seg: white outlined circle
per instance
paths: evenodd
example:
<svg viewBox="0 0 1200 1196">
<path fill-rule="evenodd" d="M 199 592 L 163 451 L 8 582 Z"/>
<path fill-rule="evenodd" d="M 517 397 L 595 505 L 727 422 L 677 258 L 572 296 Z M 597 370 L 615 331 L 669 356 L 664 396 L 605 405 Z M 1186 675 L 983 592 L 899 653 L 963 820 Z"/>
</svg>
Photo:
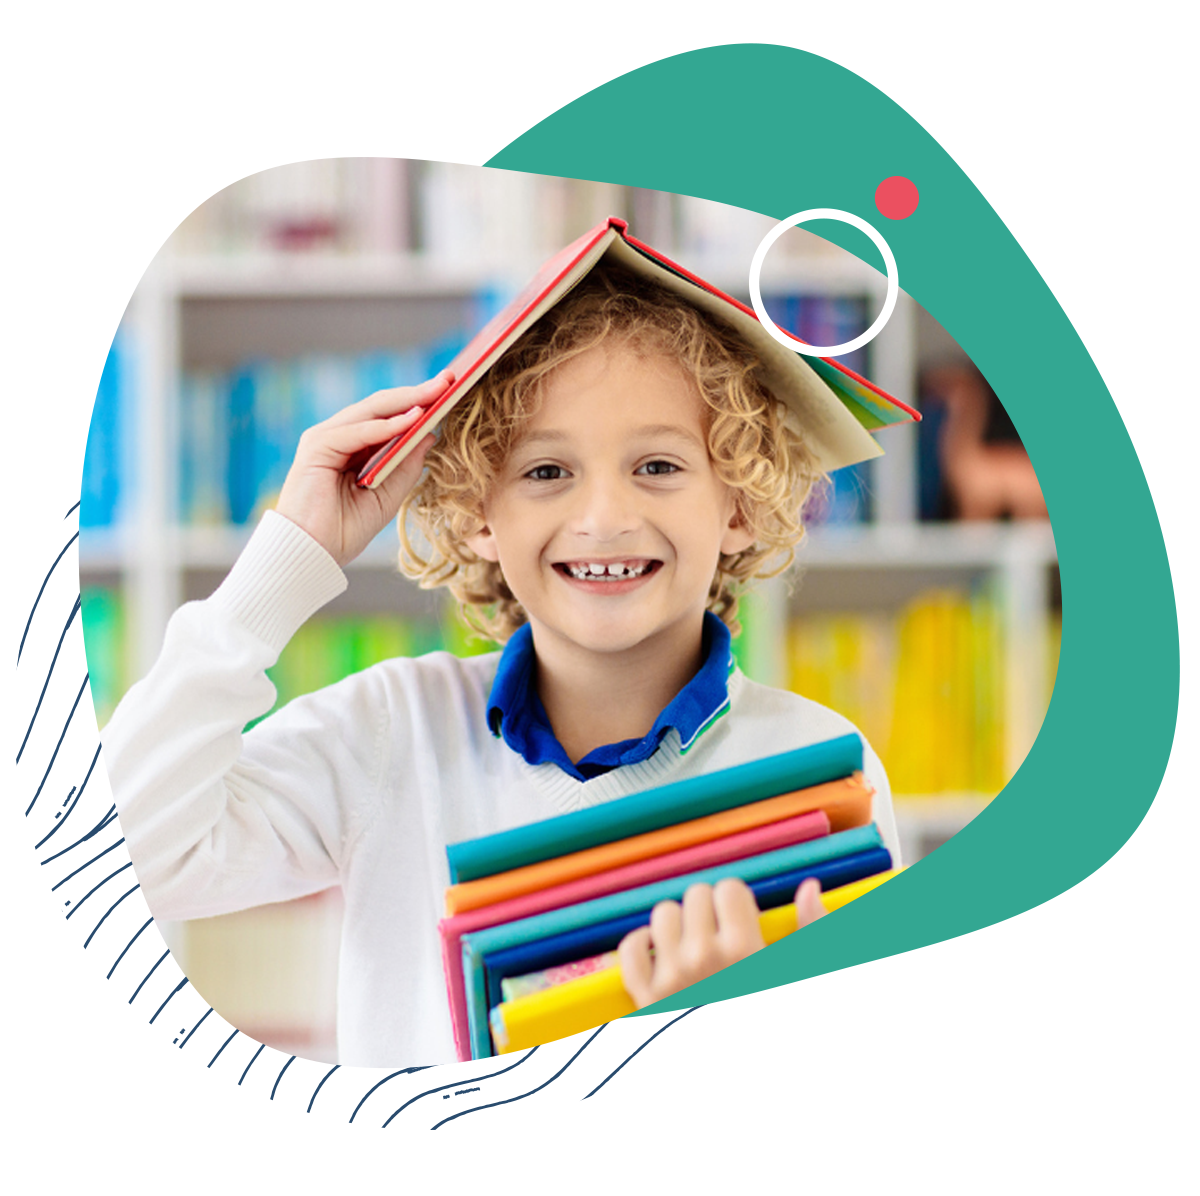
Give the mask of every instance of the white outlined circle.
<svg viewBox="0 0 1200 1196">
<path fill-rule="evenodd" d="M 849 353 L 867 344 L 883 330 L 895 308 L 899 292 L 897 263 L 888 244 L 874 227 L 854 214 L 842 210 L 821 208 L 802 211 L 780 222 L 762 239 L 752 259 L 749 278 L 749 287 L 753 308 L 766 331 L 778 342 L 788 349 L 806 356 L 833 357 Z M 760 273 L 767 253 L 776 240 L 791 227 L 818 219 L 831 219 L 852 225 L 868 236 L 878 248 L 883 258 L 887 274 L 887 289 L 883 308 L 873 324 L 859 336 L 842 344 L 831 346 L 806 345 L 779 329 L 767 313 L 762 301 L 760 287 Z"/>
</svg>

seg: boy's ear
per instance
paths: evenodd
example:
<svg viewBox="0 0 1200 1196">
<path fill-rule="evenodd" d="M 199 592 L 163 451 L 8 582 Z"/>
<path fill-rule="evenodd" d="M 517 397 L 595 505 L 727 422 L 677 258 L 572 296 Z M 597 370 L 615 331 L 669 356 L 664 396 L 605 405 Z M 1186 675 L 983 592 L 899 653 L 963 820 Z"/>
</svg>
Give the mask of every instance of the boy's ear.
<svg viewBox="0 0 1200 1196">
<path fill-rule="evenodd" d="M 728 523 L 720 545 L 720 552 L 724 555 L 734 555 L 750 547 L 755 541 L 756 535 L 741 511 L 736 506 Z"/>
<path fill-rule="evenodd" d="M 486 524 L 477 532 L 464 538 L 465 543 L 479 558 L 492 562 L 498 562 L 499 554 L 494 535 Z"/>
</svg>

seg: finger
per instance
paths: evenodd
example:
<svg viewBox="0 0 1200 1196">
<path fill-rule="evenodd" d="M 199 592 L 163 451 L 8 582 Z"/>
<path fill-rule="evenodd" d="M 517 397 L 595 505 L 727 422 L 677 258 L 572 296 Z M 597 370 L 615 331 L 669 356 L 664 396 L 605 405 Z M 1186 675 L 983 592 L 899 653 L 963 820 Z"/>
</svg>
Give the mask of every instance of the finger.
<svg viewBox="0 0 1200 1196">
<path fill-rule="evenodd" d="M 441 397 L 453 382 L 454 376 L 451 371 L 445 370 L 417 386 L 388 388 L 376 392 L 336 413 L 323 423 L 327 427 L 335 427 L 372 418 L 384 418 L 404 412 L 414 407 L 426 407 Z"/>
<path fill-rule="evenodd" d="M 685 892 L 682 904 L 682 931 L 681 942 L 685 949 L 689 947 L 700 948 L 714 940 L 717 934 L 717 918 L 714 908 L 712 888 L 706 884 L 692 884 Z"/>
<path fill-rule="evenodd" d="M 413 427 L 423 415 L 423 408 L 412 408 L 388 418 L 371 419 L 336 426 L 319 425 L 305 433 L 308 451 L 307 463 L 342 468 L 357 454 L 382 445 Z"/>
<path fill-rule="evenodd" d="M 651 931 L 649 927 L 643 927 L 628 933 L 618 946 L 618 955 L 623 985 L 639 1009 L 652 1002 L 652 983 L 654 964 L 651 952 Z"/>
<path fill-rule="evenodd" d="M 383 504 L 389 507 L 394 504 L 396 510 L 416 481 L 424 465 L 425 457 L 435 441 L 433 434 L 427 434 L 415 445 L 401 463 L 393 469 L 386 479 L 375 488 L 375 493 Z"/>
<path fill-rule="evenodd" d="M 665 954 L 674 956 L 678 953 L 681 937 L 682 910 L 679 904 L 672 901 L 663 901 L 654 906 L 651 913 L 650 929 L 652 942 L 660 958 Z"/>
<path fill-rule="evenodd" d="M 713 903 L 717 922 L 718 936 L 727 950 L 740 957 L 762 947 L 764 943 L 759 925 L 759 912 L 753 892 L 743 881 L 735 878 L 727 878 L 717 883 L 713 893 Z"/>
<path fill-rule="evenodd" d="M 814 878 L 810 878 L 802 882 L 797 890 L 795 899 L 798 927 L 801 928 L 824 916 L 827 912 L 821 899 L 821 887 L 819 881 Z"/>
</svg>

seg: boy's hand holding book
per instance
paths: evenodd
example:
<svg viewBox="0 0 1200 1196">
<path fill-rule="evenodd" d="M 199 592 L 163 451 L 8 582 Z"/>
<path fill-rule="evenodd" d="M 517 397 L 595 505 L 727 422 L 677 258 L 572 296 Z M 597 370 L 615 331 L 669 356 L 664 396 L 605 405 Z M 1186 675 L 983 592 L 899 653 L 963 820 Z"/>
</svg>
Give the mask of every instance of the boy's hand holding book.
<svg viewBox="0 0 1200 1196">
<path fill-rule="evenodd" d="M 312 536 L 342 567 L 351 562 L 396 515 L 403 499 L 418 479 L 433 436 L 425 437 L 383 483 L 373 490 L 360 489 L 355 480 L 358 470 L 374 449 L 413 426 L 427 406 L 440 398 L 453 382 L 453 375 L 446 370 L 422 385 L 378 391 L 303 433 L 275 510 Z"/>
<path fill-rule="evenodd" d="M 619 945 L 619 958 L 623 984 L 639 1009 L 710 976 L 762 948 L 765 944 L 759 923 L 759 910 L 749 886 L 732 878 L 719 881 L 715 886 L 697 884 L 687 888 L 681 904 L 673 901 L 659 902 L 652 911 L 650 925 L 629 933 Z M 810 878 L 797 888 L 795 906 L 800 929 L 825 914 L 819 882 Z"/>
</svg>

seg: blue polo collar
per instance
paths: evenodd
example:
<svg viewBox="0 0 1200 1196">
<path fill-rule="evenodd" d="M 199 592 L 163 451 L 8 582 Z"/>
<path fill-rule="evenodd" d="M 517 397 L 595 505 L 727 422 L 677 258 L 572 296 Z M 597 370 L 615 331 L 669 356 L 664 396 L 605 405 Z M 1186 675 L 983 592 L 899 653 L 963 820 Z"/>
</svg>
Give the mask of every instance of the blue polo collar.
<svg viewBox="0 0 1200 1196">
<path fill-rule="evenodd" d="M 488 727 L 531 765 L 553 763 L 582 782 L 621 766 L 636 763 L 651 757 L 670 728 L 678 731 L 681 753 L 686 752 L 701 734 L 729 709 L 728 679 L 734 665 L 729 629 L 716 615 L 706 611 L 703 626 L 703 662 L 700 669 L 663 710 L 647 736 L 598 747 L 577 763 L 572 763 L 555 735 L 534 684 L 535 658 L 531 626 L 523 625 L 509 640 L 501 656 L 488 701 Z"/>
</svg>

